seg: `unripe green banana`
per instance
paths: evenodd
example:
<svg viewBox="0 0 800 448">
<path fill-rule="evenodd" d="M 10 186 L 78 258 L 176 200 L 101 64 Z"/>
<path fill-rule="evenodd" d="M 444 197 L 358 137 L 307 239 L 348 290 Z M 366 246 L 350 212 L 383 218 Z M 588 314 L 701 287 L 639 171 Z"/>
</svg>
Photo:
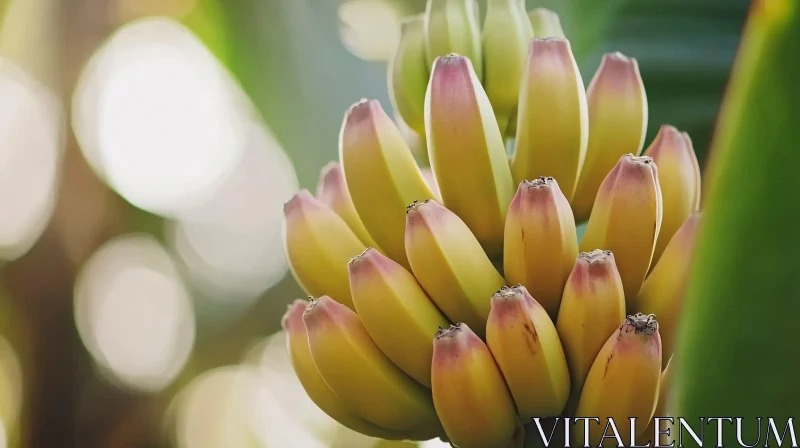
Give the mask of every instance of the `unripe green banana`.
<svg viewBox="0 0 800 448">
<path fill-rule="evenodd" d="M 388 74 L 389 94 L 391 102 L 397 112 L 409 128 L 421 136 L 425 136 L 424 117 L 424 103 L 429 74 L 425 44 L 425 17 L 421 14 L 406 18 L 401 23 L 401 31 L 400 40 L 394 56 L 390 62 L 387 72 Z"/>
<path fill-rule="evenodd" d="M 520 7 L 519 0 L 489 0 L 482 33 L 484 62 L 484 79 L 483 84 L 497 118 L 500 129 L 505 130 L 510 118 L 516 110 L 519 94 L 520 83 L 525 66 L 528 50 L 528 43 L 533 36 L 533 29 L 528 18 Z"/>
<path fill-rule="evenodd" d="M 483 81 L 483 59 L 478 6 L 474 0 L 428 0 L 425 15 L 425 34 L 427 61 L 427 66 L 429 70 L 438 56 L 444 56 L 454 53 L 469 58 L 479 81 Z"/>
</svg>

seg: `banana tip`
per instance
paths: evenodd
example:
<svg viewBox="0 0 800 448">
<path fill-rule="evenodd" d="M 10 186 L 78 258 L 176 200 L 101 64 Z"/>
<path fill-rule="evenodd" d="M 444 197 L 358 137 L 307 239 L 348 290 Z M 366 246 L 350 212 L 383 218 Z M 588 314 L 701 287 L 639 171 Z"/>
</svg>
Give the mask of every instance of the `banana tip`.
<svg viewBox="0 0 800 448">
<path fill-rule="evenodd" d="M 648 335 L 654 335 L 658 330 L 658 323 L 654 314 L 647 315 L 640 313 L 636 313 L 636 314 L 628 316 L 622 326 L 623 332 Z"/>
</svg>

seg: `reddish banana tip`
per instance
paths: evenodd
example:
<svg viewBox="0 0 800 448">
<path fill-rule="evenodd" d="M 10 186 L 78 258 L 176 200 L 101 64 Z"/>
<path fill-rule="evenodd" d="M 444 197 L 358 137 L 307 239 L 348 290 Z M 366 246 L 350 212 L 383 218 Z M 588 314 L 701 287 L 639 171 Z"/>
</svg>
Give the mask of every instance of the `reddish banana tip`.
<svg viewBox="0 0 800 448">
<path fill-rule="evenodd" d="M 351 126 L 373 121 L 375 114 L 377 113 L 384 112 L 378 100 L 363 98 L 352 104 L 347 110 L 345 114 L 345 128 Z"/>
<path fill-rule="evenodd" d="M 311 330 L 327 322 L 333 321 L 353 313 L 350 309 L 334 300 L 328 296 L 322 296 L 317 298 L 311 298 L 303 313 L 302 318 L 305 326 L 307 330 Z"/>
<path fill-rule="evenodd" d="M 491 297 L 491 304 L 490 319 L 502 319 L 509 316 L 516 315 L 525 307 L 534 306 L 538 306 L 538 304 L 525 287 L 520 285 L 510 287 L 504 286 Z"/>
<path fill-rule="evenodd" d="M 458 323 L 446 328 L 440 327 L 434 337 L 434 361 L 440 361 L 448 359 L 465 351 L 483 344 L 481 340 L 467 324 L 463 323 Z"/>
<path fill-rule="evenodd" d="M 658 132 L 653 141 L 644 153 L 645 156 L 649 156 L 656 159 L 667 153 L 675 151 L 693 151 L 691 142 L 688 138 L 688 134 L 682 132 L 674 126 L 665 124 L 660 127 Z"/>
<path fill-rule="evenodd" d="M 336 161 L 331 161 L 321 169 L 316 194 L 317 198 L 326 203 L 330 203 L 334 195 L 344 187 L 344 177 L 340 162 Z"/>
<path fill-rule="evenodd" d="M 637 156 L 629 153 L 620 157 L 617 163 L 609 173 L 601 186 L 601 191 L 612 192 L 617 181 L 633 183 L 635 185 L 642 185 L 646 182 L 652 182 L 657 176 L 657 170 L 656 165 L 652 157 L 646 156 Z"/>
<path fill-rule="evenodd" d="M 599 67 L 592 81 L 590 88 L 601 86 L 612 89 L 617 94 L 627 92 L 633 86 L 638 89 L 642 83 L 637 59 L 626 56 L 619 52 L 613 52 L 604 54 Z"/>
<path fill-rule="evenodd" d="M 291 199 L 284 204 L 284 214 L 288 216 L 297 211 L 310 206 L 312 207 L 321 206 L 318 200 L 312 195 L 308 189 L 303 188 L 296 193 Z"/>
<path fill-rule="evenodd" d="M 523 203 L 536 207 L 543 207 L 551 205 L 555 197 L 555 193 L 560 192 L 560 188 L 556 180 L 552 177 L 540 177 L 533 180 L 522 180 L 512 201 L 511 208 L 518 207 Z"/>
<path fill-rule="evenodd" d="M 467 57 L 456 54 L 451 54 L 438 57 L 434 62 L 431 74 L 430 87 L 434 105 L 439 104 L 449 113 L 453 113 L 462 108 L 471 108 L 473 93 L 473 77 L 474 71 L 471 61 Z"/>
<path fill-rule="evenodd" d="M 557 37 L 534 37 L 529 42 L 528 48 L 529 62 L 540 57 L 555 57 L 568 56 L 571 60 L 571 45 L 568 39 Z"/>
<path fill-rule="evenodd" d="M 348 271 L 351 276 L 355 277 L 369 273 L 377 269 L 390 269 L 398 264 L 379 252 L 376 248 L 368 247 L 365 251 L 349 260 L 348 265 Z"/>
<path fill-rule="evenodd" d="M 412 228 L 421 225 L 428 225 L 442 220 L 449 211 L 435 200 L 427 199 L 422 201 L 415 201 L 406 207 L 406 224 L 407 228 Z"/>
<path fill-rule="evenodd" d="M 281 324 L 283 329 L 288 332 L 296 331 L 301 329 L 304 331 L 303 315 L 309 303 L 307 300 L 301 299 L 296 299 L 295 301 L 287 306 L 287 310 L 281 320 Z"/>
</svg>

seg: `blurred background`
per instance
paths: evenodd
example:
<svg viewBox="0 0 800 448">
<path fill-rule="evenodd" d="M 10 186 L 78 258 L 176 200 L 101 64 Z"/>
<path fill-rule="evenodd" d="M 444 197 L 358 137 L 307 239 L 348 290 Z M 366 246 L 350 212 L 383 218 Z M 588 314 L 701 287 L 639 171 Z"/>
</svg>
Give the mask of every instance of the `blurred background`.
<svg viewBox="0 0 800 448">
<path fill-rule="evenodd" d="M 337 136 L 346 107 L 363 97 L 376 98 L 389 110 L 385 67 L 399 38 L 399 18 L 423 11 L 425 0 L 0 0 L 0 329 L 0 447 L 373 447 L 378 445 L 335 424 L 308 400 L 289 366 L 279 321 L 288 303 L 302 294 L 288 273 L 281 242 L 282 204 L 300 188 L 315 189 L 321 167 L 337 157 Z M 749 4 L 743 0 L 527 0 L 528 10 L 541 5 L 559 13 L 587 84 L 605 51 L 619 51 L 638 59 L 650 102 L 648 145 L 661 124 L 671 124 L 690 133 L 702 166 Z"/>
</svg>

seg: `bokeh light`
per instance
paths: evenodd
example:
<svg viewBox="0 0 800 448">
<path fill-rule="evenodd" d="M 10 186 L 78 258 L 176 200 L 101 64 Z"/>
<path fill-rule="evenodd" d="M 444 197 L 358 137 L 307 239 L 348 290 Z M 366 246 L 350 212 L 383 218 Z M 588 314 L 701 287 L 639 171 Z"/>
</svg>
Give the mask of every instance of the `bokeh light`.
<svg viewBox="0 0 800 448">
<path fill-rule="evenodd" d="M 95 53 L 81 76 L 73 98 L 74 131 L 87 160 L 112 188 L 135 206 L 165 216 L 174 216 L 205 201 L 238 163 L 244 142 L 240 108 L 230 76 L 197 37 L 177 21 L 164 18 L 145 18 L 126 24 Z"/>
<path fill-rule="evenodd" d="M 338 12 L 339 19 L 341 24 L 340 31 L 342 42 L 351 53 L 362 59 L 370 61 L 386 61 L 393 55 L 400 38 L 399 12 L 391 2 L 383 0 L 350 0 L 341 2 Z"/>
<path fill-rule="evenodd" d="M 267 129 L 255 119 L 243 120 L 246 126 L 244 153 L 230 176 L 207 201 L 184 215 L 180 220 L 168 222 L 170 241 L 189 279 L 203 296 L 218 301 L 235 301 L 245 305 L 286 276 L 288 269 L 283 253 L 281 227 L 284 204 L 298 188 L 298 180 L 291 162 Z"/>
<path fill-rule="evenodd" d="M 169 255 L 154 238 L 148 235 L 130 234 L 112 239 L 99 249 L 82 268 L 76 281 L 75 292 L 75 319 L 82 340 L 102 372 L 121 385 L 148 392 L 161 390 L 171 382 L 184 366 L 193 346 L 195 335 L 195 316 L 190 298 Z"/>
<path fill-rule="evenodd" d="M 58 101 L 50 92 L 21 69 L 10 62 L 0 59 L 0 142 L 0 214 L 3 218 L 0 222 L 0 258 L 8 260 L 17 258 L 26 253 L 41 235 L 53 213 L 58 179 L 63 137 L 62 112 Z"/>
</svg>

